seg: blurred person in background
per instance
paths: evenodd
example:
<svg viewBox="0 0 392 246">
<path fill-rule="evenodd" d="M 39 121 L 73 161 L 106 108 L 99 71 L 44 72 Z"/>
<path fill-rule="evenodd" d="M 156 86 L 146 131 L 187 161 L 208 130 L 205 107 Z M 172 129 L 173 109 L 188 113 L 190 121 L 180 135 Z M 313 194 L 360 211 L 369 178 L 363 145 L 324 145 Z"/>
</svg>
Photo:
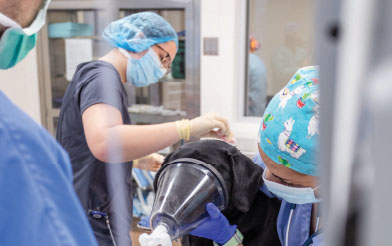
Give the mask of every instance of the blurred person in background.
<svg viewBox="0 0 392 246">
<path fill-rule="evenodd" d="M 78 199 L 72 185 L 72 172 L 69 157 L 60 145 L 52 138 L 50 134 L 15 105 L 0 90 L 0 193 L 1 197 L 0 228 L 0 245 L 27 245 L 31 246 L 54 245 L 98 245 Z M 44 24 L 47 8 L 50 1 L 40 0 L 0 0 L 0 69 L 6 70 L 11 68 L 24 59 L 29 52 L 36 44 L 37 33 Z M 15 83 L 14 80 L 7 83 Z"/>
<path fill-rule="evenodd" d="M 254 53 L 259 50 L 261 46 L 259 42 L 252 36 L 250 36 L 250 45 L 248 65 L 248 116 L 253 116 L 262 117 L 264 112 L 266 103 L 267 83 L 267 73 L 266 68 L 263 62 L 259 56 Z"/>
</svg>

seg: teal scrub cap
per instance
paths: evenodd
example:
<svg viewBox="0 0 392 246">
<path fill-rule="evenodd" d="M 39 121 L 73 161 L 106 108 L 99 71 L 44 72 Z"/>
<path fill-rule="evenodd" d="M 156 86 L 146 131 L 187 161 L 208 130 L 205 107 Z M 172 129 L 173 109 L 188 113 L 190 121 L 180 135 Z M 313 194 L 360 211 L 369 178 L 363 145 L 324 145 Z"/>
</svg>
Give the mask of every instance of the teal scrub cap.
<svg viewBox="0 0 392 246">
<path fill-rule="evenodd" d="M 139 13 L 133 14 L 118 20 L 111 23 L 105 28 L 102 34 L 103 38 L 110 43 L 113 47 L 122 48 L 129 51 L 136 52 L 141 52 L 149 48 L 154 45 L 171 41 L 175 41 L 178 50 L 178 39 L 176 31 L 173 28 L 166 20 L 157 14 L 150 12 L 143 12 Z"/>
<path fill-rule="evenodd" d="M 308 175 L 316 176 L 318 172 L 317 162 L 318 152 L 318 141 L 319 103 L 318 66 L 311 66 L 299 69 L 284 88 L 272 98 L 265 111 L 259 131 L 259 145 L 269 158 L 275 162 L 286 166 L 298 172 Z"/>
</svg>

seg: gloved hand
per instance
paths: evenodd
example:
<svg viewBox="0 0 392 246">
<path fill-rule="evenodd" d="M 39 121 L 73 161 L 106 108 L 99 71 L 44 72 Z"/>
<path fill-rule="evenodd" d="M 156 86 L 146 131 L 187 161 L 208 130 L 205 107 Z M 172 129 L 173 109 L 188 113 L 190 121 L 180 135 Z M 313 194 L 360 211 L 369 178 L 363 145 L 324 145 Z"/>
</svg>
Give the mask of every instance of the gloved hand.
<svg viewBox="0 0 392 246">
<path fill-rule="evenodd" d="M 190 130 L 191 136 L 200 137 L 212 135 L 221 138 L 230 138 L 232 137 L 232 133 L 229 126 L 228 121 L 224 118 L 215 113 L 211 112 L 209 113 L 201 116 L 191 120 L 190 123 Z M 217 131 L 214 129 L 218 129 Z"/>
<path fill-rule="evenodd" d="M 164 160 L 164 156 L 161 155 L 156 153 L 154 153 L 147 156 L 137 160 L 134 160 L 134 167 L 137 168 L 145 170 L 154 171 L 154 172 L 158 171 L 162 164 Z"/>
<path fill-rule="evenodd" d="M 206 209 L 210 217 L 204 222 L 192 231 L 189 233 L 192 235 L 205 238 L 212 240 L 221 245 L 225 244 L 227 242 L 232 238 L 236 231 L 236 225 L 230 225 L 227 219 L 219 210 L 214 204 L 210 203 L 206 204 Z"/>
<path fill-rule="evenodd" d="M 191 120 L 184 120 L 176 122 L 177 129 L 181 139 L 184 139 L 188 141 L 191 136 L 198 137 L 211 137 L 218 138 L 230 143 L 233 143 L 234 141 L 233 135 L 228 124 L 227 120 L 220 116 L 212 112 L 205 115 L 196 118 Z"/>
</svg>

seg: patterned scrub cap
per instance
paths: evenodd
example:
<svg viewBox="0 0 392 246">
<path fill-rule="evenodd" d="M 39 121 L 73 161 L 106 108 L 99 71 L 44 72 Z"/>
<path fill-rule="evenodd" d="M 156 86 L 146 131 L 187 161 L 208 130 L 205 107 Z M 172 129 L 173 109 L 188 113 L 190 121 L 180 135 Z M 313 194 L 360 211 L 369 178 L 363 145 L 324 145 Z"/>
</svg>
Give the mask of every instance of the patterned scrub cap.
<svg viewBox="0 0 392 246">
<path fill-rule="evenodd" d="M 318 172 L 317 162 L 318 154 L 318 138 L 319 132 L 318 128 L 319 116 L 319 103 L 318 66 L 310 66 L 299 69 L 284 88 L 272 98 L 265 111 L 259 131 L 259 145 L 269 158 L 275 162 L 286 166 L 298 172 L 308 175 L 316 176 Z"/>
</svg>

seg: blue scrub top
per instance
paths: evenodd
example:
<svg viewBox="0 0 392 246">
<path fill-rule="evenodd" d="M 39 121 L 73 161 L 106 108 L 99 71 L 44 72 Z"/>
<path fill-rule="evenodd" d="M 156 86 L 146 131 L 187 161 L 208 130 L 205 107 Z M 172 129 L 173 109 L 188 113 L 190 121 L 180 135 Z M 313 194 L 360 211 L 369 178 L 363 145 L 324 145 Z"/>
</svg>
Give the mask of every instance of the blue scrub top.
<svg viewBox="0 0 392 246">
<path fill-rule="evenodd" d="M 88 246 L 97 244 L 72 185 L 72 174 L 70 162 L 67 154 L 54 139 L 50 136 L 48 132 L 36 123 L 17 107 L 0 91 L 0 151 L 1 155 L 0 162 L 0 233 L 0 245 L 27 245 L 31 246 L 54 245 L 79 245 Z"/>
<path fill-rule="evenodd" d="M 282 201 L 277 221 L 277 231 L 282 245 L 295 246 L 302 246 L 306 241 L 311 242 L 307 245 L 319 246 L 323 246 L 322 233 L 317 233 L 310 235 L 312 204 L 295 205 L 282 200 Z M 264 169 L 265 165 L 262 160 L 259 154 L 254 157 L 253 161 Z M 264 192 L 267 196 L 271 197 L 275 197 L 267 188 L 264 184 L 259 189 Z M 288 237 L 288 244 L 286 244 L 287 239 L 286 234 L 289 222 L 290 213 L 293 208 L 293 212 Z"/>
</svg>

